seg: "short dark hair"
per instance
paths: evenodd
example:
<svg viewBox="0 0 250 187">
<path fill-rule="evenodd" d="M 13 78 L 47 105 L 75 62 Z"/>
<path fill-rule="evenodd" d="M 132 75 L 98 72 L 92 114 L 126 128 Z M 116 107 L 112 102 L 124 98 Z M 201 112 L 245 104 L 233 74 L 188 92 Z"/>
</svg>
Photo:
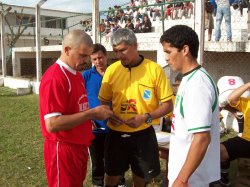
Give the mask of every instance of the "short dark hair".
<svg viewBox="0 0 250 187">
<path fill-rule="evenodd" d="M 98 51 L 102 51 L 105 55 L 107 55 L 107 51 L 105 47 L 103 45 L 99 44 L 94 44 L 93 49 L 93 50 L 92 54 L 98 52 Z"/>
<path fill-rule="evenodd" d="M 198 57 L 199 43 L 198 35 L 196 33 L 193 29 L 185 25 L 176 25 L 172 27 L 164 32 L 160 39 L 161 44 L 162 43 L 165 42 L 170 43 L 170 47 L 174 47 L 180 50 L 183 49 L 184 45 L 188 45 L 189 47 L 190 52 L 193 57 L 196 58 Z"/>
</svg>

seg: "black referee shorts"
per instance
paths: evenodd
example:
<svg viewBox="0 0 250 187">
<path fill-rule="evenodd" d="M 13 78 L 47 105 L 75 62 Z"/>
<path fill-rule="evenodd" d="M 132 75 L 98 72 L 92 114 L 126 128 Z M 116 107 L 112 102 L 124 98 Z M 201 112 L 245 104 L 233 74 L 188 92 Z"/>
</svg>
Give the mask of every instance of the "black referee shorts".
<svg viewBox="0 0 250 187">
<path fill-rule="evenodd" d="M 106 138 L 105 145 L 105 171 L 108 175 L 113 176 L 123 175 L 129 168 L 131 165 L 132 172 L 136 175 L 142 178 L 147 182 L 148 182 L 153 178 L 157 176 L 160 172 L 160 168 L 158 146 L 156 137 L 155 132 L 152 126 L 150 127 L 144 130 L 137 132 L 129 133 L 125 132 L 121 132 L 110 130 Z"/>
<path fill-rule="evenodd" d="M 250 158 L 250 141 L 248 141 L 240 137 L 236 136 L 236 137 L 228 139 L 227 141 L 221 143 L 226 147 L 226 149 L 229 155 L 229 160 L 231 161 L 238 158 L 242 157 L 246 158 Z"/>
</svg>

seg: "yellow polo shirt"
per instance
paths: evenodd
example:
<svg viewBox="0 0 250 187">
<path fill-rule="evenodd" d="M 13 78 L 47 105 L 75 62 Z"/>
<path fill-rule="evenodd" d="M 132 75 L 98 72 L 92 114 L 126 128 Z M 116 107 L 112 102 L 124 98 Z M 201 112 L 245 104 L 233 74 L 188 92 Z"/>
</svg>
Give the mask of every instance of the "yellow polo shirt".
<svg viewBox="0 0 250 187">
<path fill-rule="evenodd" d="M 118 116 L 123 119 L 128 119 L 139 114 L 149 113 L 153 111 L 158 108 L 159 104 L 167 101 L 171 99 L 173 94 L 171 86 L 169 81 L 162 68 L 156 63 L 145 58 L 142 63 L 135 67 L 130 68 L 130 69 L 123 66 L 120 61 L 115 62 L 115 63 L 108 67 L 104 75 L 102 83 L 99 94 L 99 99 L 104 102 L 112 102 L 113 112 Z M 112 130 L 124 132 L 133 132 L 142 130 L 148 128 L 148 124 L 145 123 L 137 128 L 132 128 L 124 124 L 120 126 L 116 127 L 112 125 L 109 120 L 108 125 Z M 159 119 L 154 119 L 151 124 L 154 125 L 159 124 Z"/>
<path fill-rule="evenodd" d="M 236 106 L 234 106 L 229 103 L 230 105 L 231 106 L 235 108 L 239 111 L 243 113 L 244 119 L 244 127 L 242 135 L 242 139 L 243 138 L 248 141 L 250 141 L 250 98 L 247 98 L 241 97 L 239 101 Z"/>
</svg>

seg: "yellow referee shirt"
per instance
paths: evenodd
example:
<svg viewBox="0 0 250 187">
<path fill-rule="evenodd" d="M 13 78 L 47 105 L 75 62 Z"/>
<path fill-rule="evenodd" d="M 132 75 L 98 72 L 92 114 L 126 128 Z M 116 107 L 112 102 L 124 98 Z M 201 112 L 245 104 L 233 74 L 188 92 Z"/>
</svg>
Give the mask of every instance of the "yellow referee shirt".
<svg viewBox="0 0 250 187">
<path fill-rule="evenodd" d="M 104 102 L 112 102 L 113 112 L 118 116 L 123 119 L 128 119 L 136 115 L 141 114 L 149 113 L 153 111 L 159 107 L 159 103 L 165 102 L 171 99 L 173 94 L 171 86 L 169 81 L 162 68 L 156 63 L 147 59 L 144 59 L 141 64 L 135 67 L 130 68 L 130 69 L 123 66 L 120 61 L 115 62 L 115 63 L 108 67 L 104 75 L 102 83 L 99 94 L 99 99 Z M 109 120 L 108 125 L 112 130 L 124 132 L 133 132 L 142 130 L 148 128 L 148 124 L 145 123 L 137 128 L 132 128 L 124 124 L 116 127 L 112 125 Z M 159 124 L 159 119 L 154 119 L 151 124 L 154 125 Z"/>
<path fill-rule="evenodd" d="M 234 106 L 229 103 L 229 105 L 241 112 L 243 113 L 244 119 L 244 127 L 242 135 L 242 138 L 248 141 L 250 141 L 250 109 L 249 111 L 250 107 L 250 98 L 246 98 L 242 97 L 238 100 L 240 101 L 235 105 L 237 106 Z"/>
</svg>

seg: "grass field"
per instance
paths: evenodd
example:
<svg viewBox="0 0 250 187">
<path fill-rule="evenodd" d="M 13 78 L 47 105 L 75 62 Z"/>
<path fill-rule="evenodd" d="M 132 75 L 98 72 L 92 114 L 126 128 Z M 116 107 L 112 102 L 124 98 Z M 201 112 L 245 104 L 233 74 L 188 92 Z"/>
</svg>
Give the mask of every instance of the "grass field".
<svg viewBox="0 0 250 187">
<path fill-rule="evenodd" d="M 16 96 L 15 91 L 11 89 L 0 87 L 0 159 L 0 187 L 31 187 L 35 186 L 40 187 L 47 186 L 43 162 L 43 138 L 42 138 L 39 124 L 38 101 L 38 95 Z M 150 186 L 155 187 L 160 186 L 163 175 L 164 177 L 165 163 L 162 159 L 161 163 L 163 170 L 160 176 L 153 181 Z M 85 187 L 91 187 L 91 183 L 90 172 L 88 171 L 85 183 Z M 131 185 L 131 172 L 127 172 L 126 177 L 127 183 Z"/>
<path fill-rule="evenodd" d="M 43 162 L 43 138 L 42 138 L 39 124 L 38 101 L 38 95 L 15 96 L 16 90 L 0 87 L 0 160 L 0 187 L 34 187 L 32 186 L 40 187 L 47 186 Z M 160 187 L 164 176 L 165 168 L 165 161 L 161 160 L 162 173 L 148 186 L 151 187 Z M 233 162 L 230 170 L 231 180 L 234 185 L 236 178 L 236 170 L 237 162 Z M 88 170 L 85 182 L 85 187 L 91 187 L 91 178 L 90 171 Z M 129 170 L 125 176 L 128 187 L 131 186 L 131 173 Z M 223 135 L 222 139 L 226 139 L 236 134 L 233 133 Z"/>
</svg>

